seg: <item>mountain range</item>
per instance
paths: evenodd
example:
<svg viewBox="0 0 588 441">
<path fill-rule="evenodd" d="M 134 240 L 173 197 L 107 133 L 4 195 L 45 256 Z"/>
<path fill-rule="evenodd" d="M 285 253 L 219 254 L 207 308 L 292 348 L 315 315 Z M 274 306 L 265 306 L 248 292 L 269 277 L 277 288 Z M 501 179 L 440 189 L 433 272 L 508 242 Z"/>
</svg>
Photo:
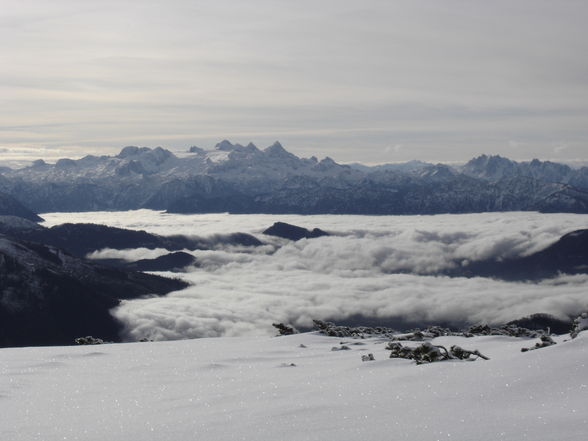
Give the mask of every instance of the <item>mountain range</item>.
<svg viewBox="0 0 588 441">
<path fill-rule="evenodd" d="M 262 150 L 251 143 L 245 146 L 224 140 L 211 151 L 192 146 L 187 153 L 179 156 L 166 149 L 128 146 L 115 156 L 87 156 L 78 160 L 62 159 L 53 164 L 38 160 L 28 167 L 15 170 L 6 168 L 0 169 L 0 192 L 19 201 L 35 212 L 152 209 L 181 213 L 226 212 L 236 213 L 365 214 L 424 214 L 496 211 L 528 211 L 588 213 L 588 167 L 575 169 L 563 164 L 544 161 L 517 162 L 498 156 L 480 156 L 459 167 L 413 161 L 403 164 L 390 164 L 371 167 L 358 164 L 340 164 L 329 158 L 300 158 L 289 152 L 278 142 Z M 7 204 L 0 197 L 0 214 L 14 215 L 1 207 Z"/>
</svg>

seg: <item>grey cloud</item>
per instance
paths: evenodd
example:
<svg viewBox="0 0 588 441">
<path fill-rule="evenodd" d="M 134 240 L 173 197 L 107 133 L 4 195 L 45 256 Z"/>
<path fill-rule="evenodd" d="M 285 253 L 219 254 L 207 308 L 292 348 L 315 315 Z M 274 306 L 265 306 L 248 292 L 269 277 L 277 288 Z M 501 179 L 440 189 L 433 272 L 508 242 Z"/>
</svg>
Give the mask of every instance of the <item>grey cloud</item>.
<svg viewBox="0 0 588 441">
<path fill-rule="evenodd" d="M 330 156 L 340 161 L 465 160 L 481 152 L 508 154 L 507 140 L 518 139 L 531 143 L 514 159 L 549 158 L 582 158 L 588 133 L 585 128 L 586 100 L 586 5 L 581 2 L 518 1 L 515 7 L 511 2 L 409 2 L 352 1 L 298 2 L 191 2 L 172 0 L 163 8 L 159 2 L 104 2 L 88 5 L 62 0 L 50 3 L 34 0 L 23 6 L 16 3 L 4 6 L 0 38 L 5 68 L 0 75 L 4 105 L 0 115 L 5 126 L 21 127 L 33 121 L 52 121 L 55 125 L 2 133 L 1 137 L 12 144 L 65 145 L 77 148 L 81 157 L 95 149 L 116 149 L 128 143 L 183 148 L 196 144 L 213 143 L 225 137 L 245 137 L 262 144 L 278 135 L 296 154 Z M 386 146 L 401 144 L 404 149 L 383 153 Z M 568 150 L 553 151 L 553 145 L 568 144 Z"/>
<path fill-rule="evenodd" d="M 190 234 L 208 238 L 220 233 L 240 231 L 256 235 L 270 244 L 256 249 L 228 247 L 193 252 L 201 267 L 181 276 L 192 282 L 193 286 L 165 297 L 136 300 L 124 303 L 113 313 L 125 323 L 125 337 L 132 340 L 141 338 L 168 339 L 216 336 L 273 334 L 271 323 L 277 321 L 289 322 L 297 326 L 310 326 L 313 318 L 345 319 L 359 314 L 369 317 L 451 322 L 499 323 L 537 312 L 546 312 L 562 317 L 586 308 L 585 290 L 588 276 L 564 276 L 537 284 L 503 282 L 480 278 L 471 279 L 423 276 L 396 272 L 426 273 L 449 267 L 455 262 L 529 254 L 550 244 L 569 231 L 586 227 L 586 215 L 523 213 L 494 213 L 462 215 L 416 216 L 354 216 L 238 215 L 216 214 L 179 216 L 144 210 L 124 213 L 56 213 L 44 215 L 48 225 L 64 222 L 100 222 L 122 227 L 141 229 L 160 234 Z M 259 233 L 278 219 L 310 228 L 318 227 L 336 234 L 330 237 L 292 242 L 263 236 Z"/>
<path fill-rule="evenodd" d="M 131 262 L 143 259 L 153 259 L 169 253 L 170 251 L 163 249 L 149 249 L 145 248 L 129 249 L 124 249 L 120 250 L 104 248 L 104 249 L 94 251 L 85 257 L 89 259 L 119 259 Z"/>
</svg>

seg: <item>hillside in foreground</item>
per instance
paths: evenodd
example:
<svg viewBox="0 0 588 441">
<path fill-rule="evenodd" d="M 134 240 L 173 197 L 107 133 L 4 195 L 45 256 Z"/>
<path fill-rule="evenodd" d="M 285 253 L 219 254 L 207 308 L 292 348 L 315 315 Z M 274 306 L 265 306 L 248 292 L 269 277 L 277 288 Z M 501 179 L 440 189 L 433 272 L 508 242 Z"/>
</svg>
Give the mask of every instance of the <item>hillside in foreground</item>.
<svg viewBox="0 0 588 441">
<path fill-rule="evenodd" d="M 3 415 L 0 431 L 3 440 L 83 440 L 87 441 L 170 440 L 317 440 L 334 439 L 340 441 L 399 439 L 427 441 L 446 439 L 487 441 L 532 439 L 580 441 L 587 437 L 586 400 L 588 396 L 588 336 L 585 331 L 572 341 L 568 336 L 556 337 L 557 345 L 524 353 L 520 350 L 539 341 L 502 336 L 458 337 L 437 337 L 432 343 L 479 350 L 491 360 L 449 361 L 419 365 L 409 360 L 389 358 L 384 339 L 344 339 L 313 334 L 303 334 L 274 338 L 222 338 L 153 343 L 118 344 L 97 346 L 0 349 L 0 411 Z M 372 352 L 376 361 L 361 362 L 361 356 Z M 339 351 L 342 342 L 352 349 Z"/>
</svg>

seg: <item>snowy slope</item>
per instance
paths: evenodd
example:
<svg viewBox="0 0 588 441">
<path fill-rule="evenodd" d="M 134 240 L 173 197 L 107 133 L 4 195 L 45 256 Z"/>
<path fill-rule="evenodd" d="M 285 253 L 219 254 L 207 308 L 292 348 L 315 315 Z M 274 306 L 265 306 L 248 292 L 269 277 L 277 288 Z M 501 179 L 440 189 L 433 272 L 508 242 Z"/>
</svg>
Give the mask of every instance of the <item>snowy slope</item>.
<svg viewBox="0 0 588 441">
<path fill-rule="evenodd" d="M 574 339 L 543 349 L 522 353 L 519 348 L 532 345 L 534 341 L 498 336 L 473 337 L 440 337 L 434 342 L 447 345 L 454 344 L 489 355 L 490 361 L 444 362 L 418 366 L 407 360 L 389 359 L 384 340 L 347 340 L 351 351 L 331 351 L 342 339 L 312 334 L 273 338 L 223 338 L 94 346 L 9 349 L 0 349 L 0 440 L 60 440 L 108 441 L 258 440 L 439 440 L 585 440 L 588 427 L 586 404 L 588 397 L 588 332 Z M 361 362 L 361 355 L 373 352 L 377 361 Z"/>
</svg>

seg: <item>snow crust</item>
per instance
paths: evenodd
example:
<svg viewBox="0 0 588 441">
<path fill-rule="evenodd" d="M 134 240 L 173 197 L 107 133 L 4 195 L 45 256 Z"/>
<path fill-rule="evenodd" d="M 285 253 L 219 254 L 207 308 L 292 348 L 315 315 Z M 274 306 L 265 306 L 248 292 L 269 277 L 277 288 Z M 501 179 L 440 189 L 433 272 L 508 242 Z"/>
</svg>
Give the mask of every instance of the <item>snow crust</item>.
<svg viewBox="0 0 588 441">
<path fill-rule="evenodd" d="M 466 349 L 477 349 L 492 359 L 488 361 L 444 362 L 418 366 L 406 359 L 389 359 L 383 339 L 345 340 L 351 351 L 331 351 L 331 347 L 340 345 L 341 339 L 309 333 L 273 338 L 224 338 L 76 347 L 0 349 L 0 439 L 15 441 L 42 441 L 73 440 L 96 441 L 291 440 L 469 440 L 486 441 L 506 440 L 586 440 L 588 385 L 588 332 L 571 341 L 556 336 L 557 345 L 523 354 L 519 349 L 535 341 L 500 336 L 435 338 L 433 344 L 458 345 Z M 362 362 L 360 356 L 373 353 L 376 361 Z"/>
</svg>

